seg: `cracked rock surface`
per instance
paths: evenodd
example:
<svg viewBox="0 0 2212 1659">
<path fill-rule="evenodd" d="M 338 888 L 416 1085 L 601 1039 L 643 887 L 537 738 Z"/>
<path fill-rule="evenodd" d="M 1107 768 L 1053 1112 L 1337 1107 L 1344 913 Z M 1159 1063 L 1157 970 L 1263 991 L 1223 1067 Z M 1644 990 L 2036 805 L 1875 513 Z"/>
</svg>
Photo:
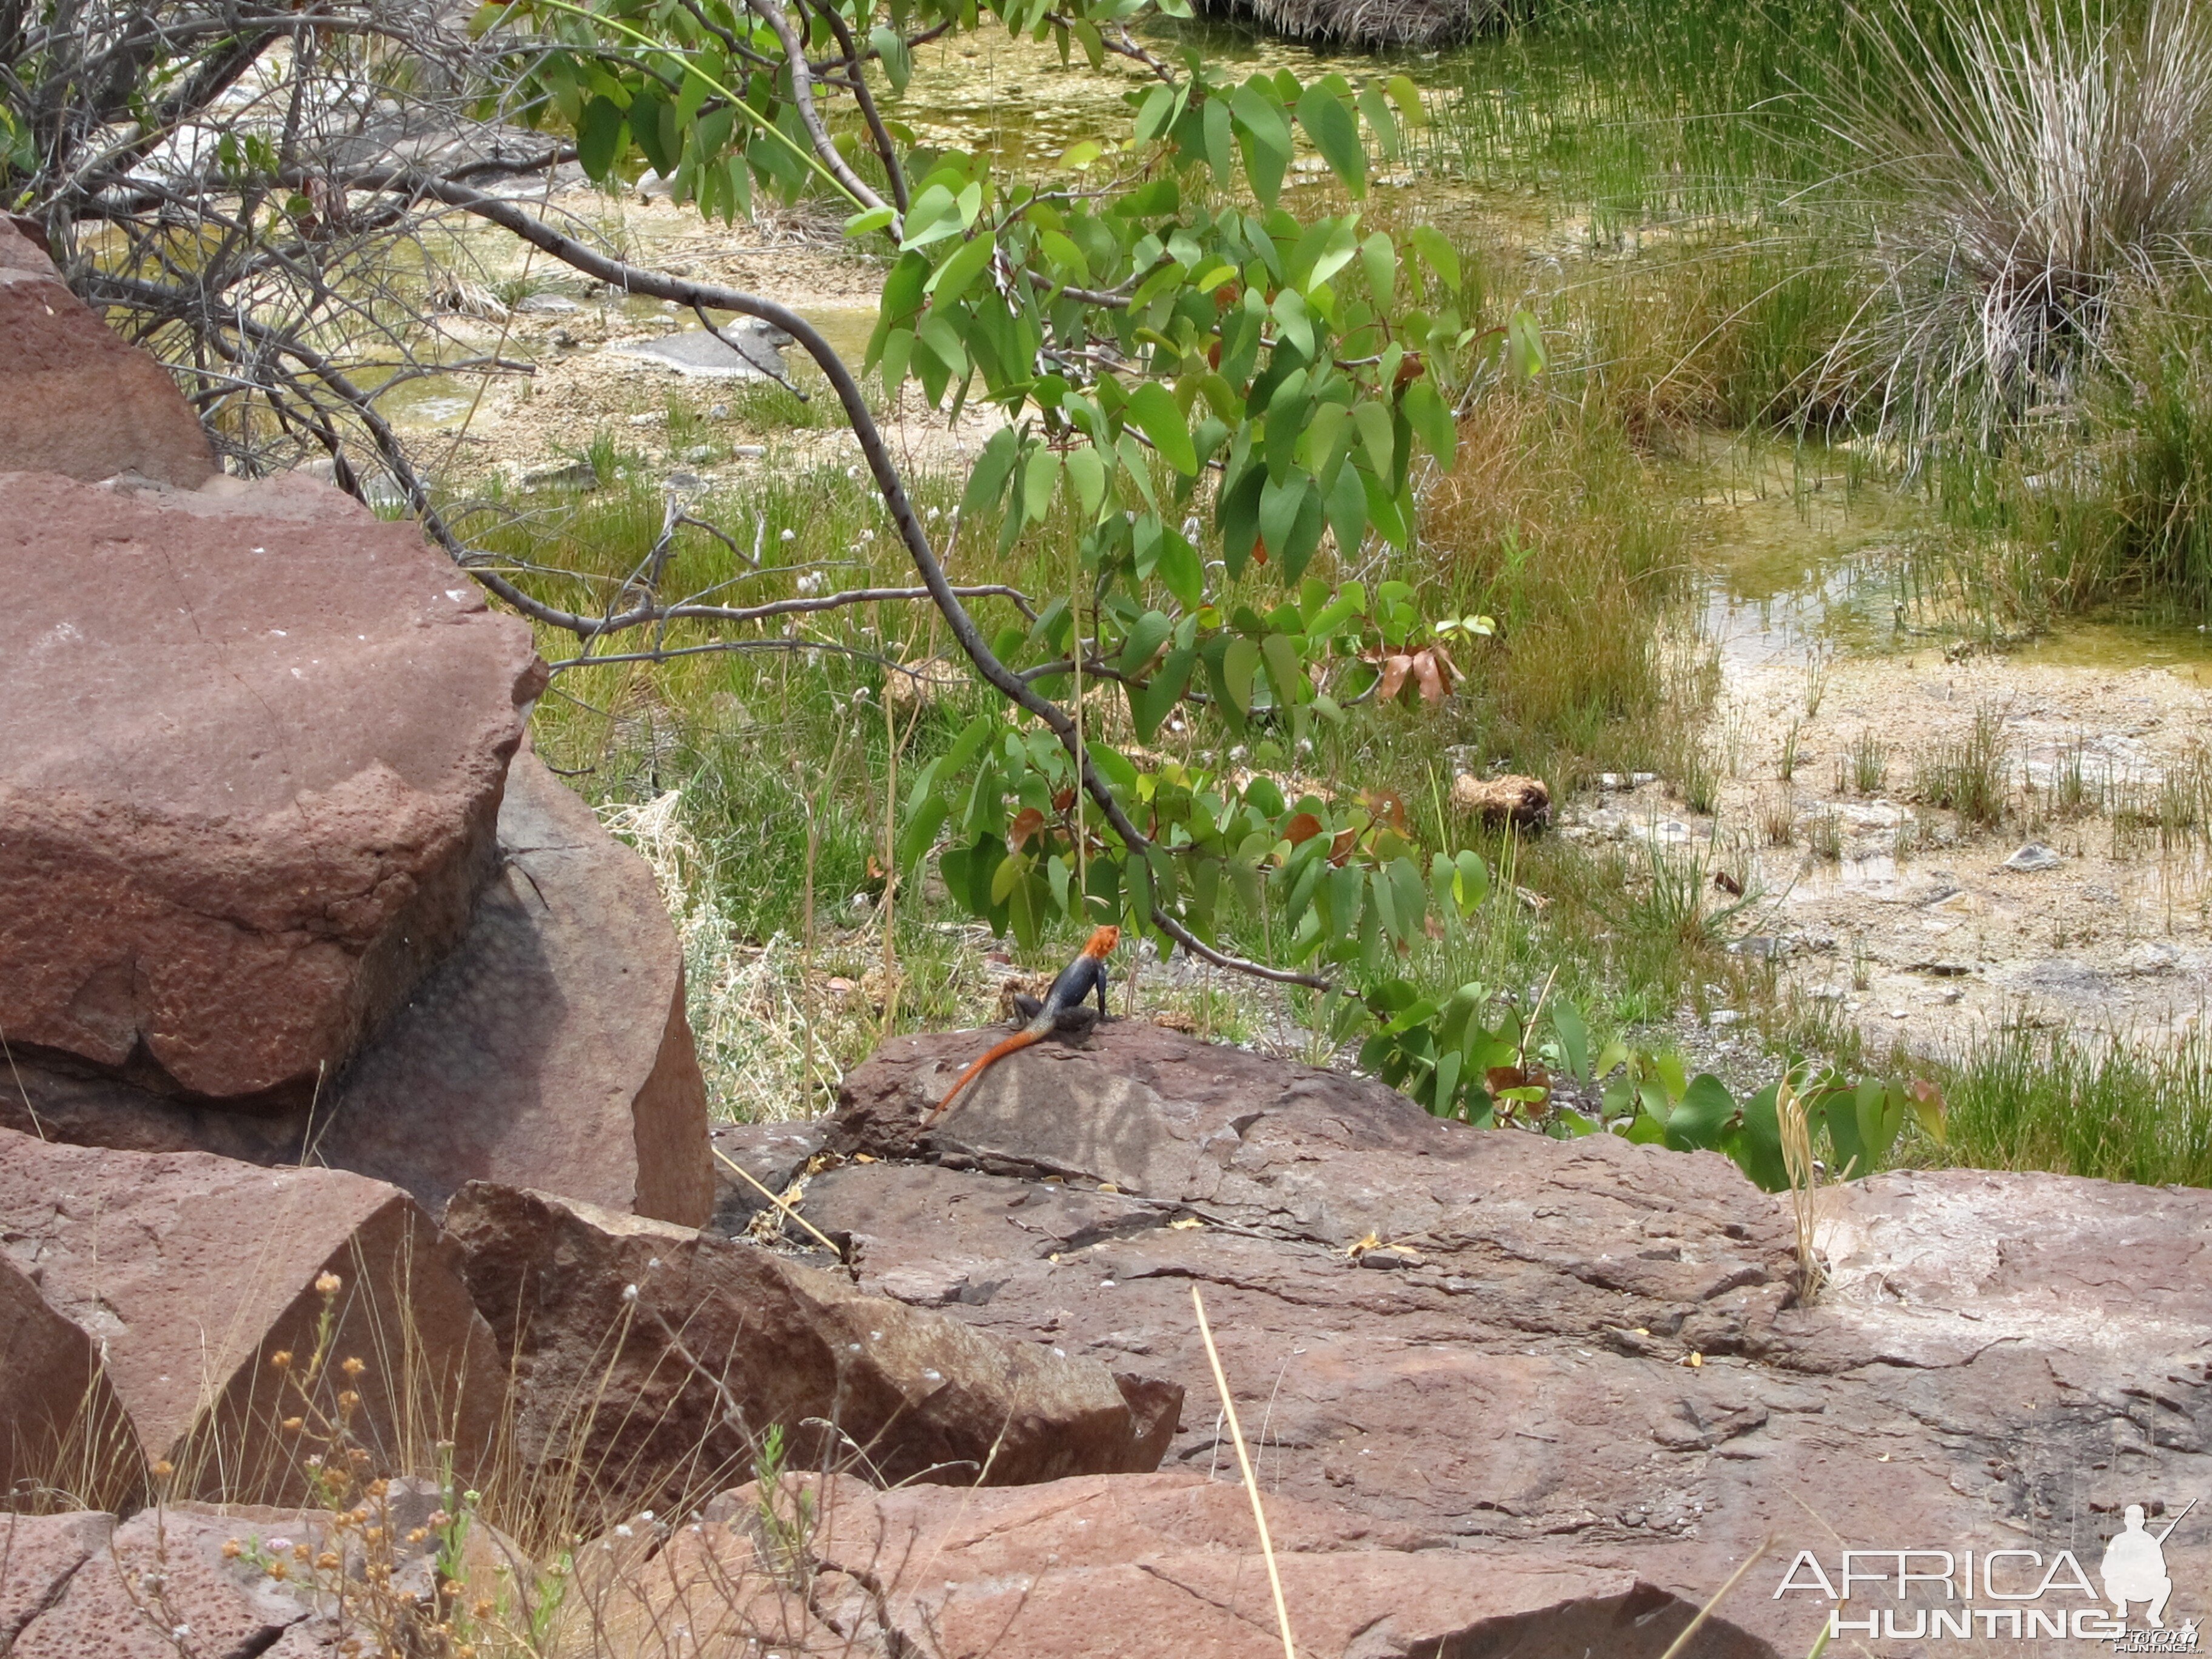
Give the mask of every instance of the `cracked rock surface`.
<svg viewBox="0 0 2212 1659">
<path fill-rule="evenodd" d="M 2071 1549 L 2092 1574 L 2126 1504 L 2179 1506 L 2212 1484 L 2206 1363 L 2212 1336 L 2212 1195 L 2038 1176 L 1901 1171 L 1828 1193 L 1820 1231 L 1832 1281 L 1810 1307 L 1793 1294 L 1794 1239 L 1785 1202 L 1757 1190 L 1721 1157 L 1638 1147 L 1607 1135 L 1566 1142 L 1440 1123 L 1381 1085 L 1285 1064 L 1149 1026 L 1111 1024 L 1087 1051 L 1046 1043 L 996 1066 L 932 1129 L 921 1120 L 990 1033 L 897 1038 L 847 1079 L 827 1143 L 857 1160 L 811 1180 L 805 1214 L 850 1244 L 860 1285 L 1007 1336 L 1028 1336 L 1182 1384 L 1187 1404 L 1164 1468 L 1234 1475 L 1189 1293 L 1200 1286 L 1266 1490 L 1340 1507 L 1516 1572 L 1546 1563 L 1619 1573 L 1698 1605 L 1765 1539 L 1773 1553 L 1730 1599 L 1729 1616 L 1778 1654 L 1807 1651 L 1829 1603 L 1773 1592 L 1798 1549 L 1814 1549 L 1832 1576 L 1839 1548 Z M 2166 1547 L 2178 1585 L 2212 1577 L 2212 1525 L 2191 1516 Z"/>
</svg>

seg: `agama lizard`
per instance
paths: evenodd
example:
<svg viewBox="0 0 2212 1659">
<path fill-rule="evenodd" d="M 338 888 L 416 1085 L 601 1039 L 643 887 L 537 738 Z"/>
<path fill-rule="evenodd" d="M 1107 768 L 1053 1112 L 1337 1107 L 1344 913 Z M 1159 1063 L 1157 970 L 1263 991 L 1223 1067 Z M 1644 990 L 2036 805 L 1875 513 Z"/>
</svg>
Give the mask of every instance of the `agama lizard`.
<svg viewBox="0 0 2212 1659">
<path fill-rule="evenodd" d="M 1097 928 L 1078 958 L 1058 975 L 1042 1003 L 1025 996 L 1017 997 L 1017 1008 L 1030 1018 L 1027 1026 L 991 1048 L 964 1071 L 926 1121 L 933 1124 L 969 1083 L 997 1060 L 1057 1032 L 1082 1035 L 1106 1016 L 1108 973 L 1104 962 L 1118 945 L 1119 927 L 1109 926 Z M 1098 1004 L 1096 1014 L 1085 1004 L 1094 992 Z"/>
</svg>

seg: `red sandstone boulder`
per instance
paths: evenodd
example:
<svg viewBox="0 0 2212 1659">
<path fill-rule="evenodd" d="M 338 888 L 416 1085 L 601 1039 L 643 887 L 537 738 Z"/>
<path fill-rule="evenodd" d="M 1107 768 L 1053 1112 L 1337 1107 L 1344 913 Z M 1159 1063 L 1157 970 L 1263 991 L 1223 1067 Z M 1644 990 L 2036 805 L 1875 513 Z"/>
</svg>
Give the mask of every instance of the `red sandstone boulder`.
<svg viewBox="0 0 2212 1659">
<path fill-rule="evenodd" d="M 708 1221 L 715 1201 L 704 1085 L 685 1012 L 682 952 L 650 870 L 635 852 L 610 836 L 583 802 L 527 751 L 515 757 L 498 823 L 501 863 L 457 951 L 420 984 L 331 1091 L 323 1158 L 404 1187 L 435 1212 L 466 1182 L 481 1180 L 549 1189 L 612 1209 L 696 1226 Z"/>
<path fill-rule="evenodd" d="M 1175 1426 L 1181 1397 L 1042 1343 L 989 1338 L 956 1320 L 854 1289 L 842 1275 L 799 1264 L 758 1248 L 544 1194 L 475 1182 L 453 1200 L 446 1226 L 464 1253 L 466 1283 L 514 1366 L 513 1447 L 533 1468 L 573 1462 L 580 1484 L 614 1515 L 640 1506 L 662 1509 L 751 1468 L 765 1429 L 781 1425 L 794 1462 L 858 1458 L 881 1478 L 998 1485 L 1154 1467 Z"/>
<path fill-rule="evenodd" d="M 100 1346 L 94 1335 L 46 1305 L 36 1281 L 0 1251 L 0 1502 L 37 1503 L 58 1488 L 76 1499 L 119 1504 L 133 1501 L 145 1490 L 146 1462 L 104 1373 Z M 0 1597 L 0 1654 L 6 1651 L 4 1597 Z"/>
<path fill-rule="evenodd" d="M 488 612 L 477 590 L 410 526 L 385 523 L 330 488 L 299 479 L 186 491 L 100 488 L 52 475 L 0 474 L 0 576 L 11 599 L 0 620 L 0 1026 L 14 1046 L 161 1093 L 252 1109 L 304 1103 L 462 936 L 495 860 L 494 832 L 507 766 L 544 675 L 525 623 Z"/>
<path fill-rule="evenodd" d="M 307 1457 L 328 1451 L 313 1425 L 343 1416 L 349 1437 L 381 1469 L 426 1451 L 402 1437 L 451 1438 L 462 1467 L 471 1468 L 489 1447 L 504 1397 L 504 1364 L 428 1218 L 403 1192 L 350 1174 L 319 1169 L 264 1170 L 200 1153 L 140 1154 L 54 1145 L 0 1129 L 0 1249 L 16 1272 L 35 1284 L 45 1307 L 97 1346 L 106 1385 L 129 1423 L 127 1471 L 94 1470 L 111 1488 L 145 1465 L 167 1462 L 172 1495 L 220 1491 L 234 1500 L 301 1490 Z M 305 1431 L 281 1426 L 295 1416 L 311 1420 Z M 310 1374 L 319 1343 L 324 1358 L 319 1376 Z M 445 1420 L 422 1415 L 432 1401 Z"/>
<path fill-rule="evenodd" d="M 284 1113 L 245 1113 L 157 1096 L 112 1078 L 76 1075 L 16 1052 L 12 1067 L 0 1072 L 0 1124 L 76 1142 L 146 1151 L 205 1149 L 246 1161 L 294 1166 L 309 1158 L 400 1185 L 435 1214 L 463 1183 L 481 1179 L 537 1188 L 688 1225 L 708 1222 L 715 1204 L 704 1089 L 684 1012 L 681 952 L 648 867 L 602 829 L 589 809 L 526 751 L 515 757 L 500 811 L 498 872 L 479 898 L 462 942 L 313 1099 Z"/>
<path fill-rule="evenodd" d="M 205 432 L 173 380 L 153 357 L 117 337 L 64 285 L 49 258 L 4 216 L 0 216 L 0 463 L 9 470 L 52 472 L 91 481 L 131 472 L 159 482 L 193 488 L 216 471 Z"/>
<path fill-rule="evenodd" d="M 430 1484 L 400 1479 L 376 1493 L 356 1493 L 358 1521 L 342 1505 L 306 1510 L 172 1502 L 118 1522 L 112 1515 L 0 1516 L 0 1651 L 15 1659 L 301 1659 L 450 1651 L 455 1644 L 437 1631 L 481 1604 L 528 1629 L 535 1609 L 529 1565 L 511 1543 L 475 1516 L 459 1528 L 430 1526 L 445 1499 Z"/>
</svg>

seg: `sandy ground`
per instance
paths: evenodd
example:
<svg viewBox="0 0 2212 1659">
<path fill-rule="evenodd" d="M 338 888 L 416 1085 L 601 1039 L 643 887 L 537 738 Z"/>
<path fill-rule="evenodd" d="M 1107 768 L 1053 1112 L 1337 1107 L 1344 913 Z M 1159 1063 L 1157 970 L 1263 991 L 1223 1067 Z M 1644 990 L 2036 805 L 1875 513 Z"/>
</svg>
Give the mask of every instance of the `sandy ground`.
<svg viewBox="0 0 2212 1659">
<path fill-rule="evenodd" d="M 2212 876 L 2201 829 L 2170 845 L 2130 809 L 2154 815 L 2162 777 L 2193 775 L 2212 728 L 2212 694 L 2189 672 L 2156 665 L 2111 671 L 1978 657 L 1958 662 L 1933 649 L 1915 653 L 1731 668 L 1709 733 L 1722 779 L 1711 817 L 1690 814 L 1660 781 L 1577 803 L 1566 815 L 1573 836 L 1650 844 L 1740 882 L 1748 900 L 1729 921 L 1739 954 L 1773 963 L 1778 993 L 1827 1006 L 1878 1042 L 1947 1047 L 2000 1020 L 2125 1030 L 2142 1039 L 2197 1030 L 2212 985 Z M 1987 831 L 1913 799 L 1915 775 L 1931 753 L 1966 737 L 1978 714 L 1998 720 L 2011 811 L 2001 829 Z M 1862 793 L 1852 775 L 1854 751 L 1870 737 L 1887 751 L 1882 786 Z M 2057 799 L 2078 758 L 2088 804 L 2068 811 Z M 1782 779 L 1782 751 L 1794 726 L 1797 749 L 1791 780 Z"/>
</svg>

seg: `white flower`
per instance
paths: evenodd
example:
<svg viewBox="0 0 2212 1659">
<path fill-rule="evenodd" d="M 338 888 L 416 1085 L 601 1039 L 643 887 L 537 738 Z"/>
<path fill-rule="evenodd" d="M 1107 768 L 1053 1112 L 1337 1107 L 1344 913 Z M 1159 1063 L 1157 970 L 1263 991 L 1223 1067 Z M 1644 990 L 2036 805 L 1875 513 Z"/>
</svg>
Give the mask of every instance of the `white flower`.
<svg viewBox="0 0 2212 1659">
<path fill-rule="evenodd" d="M 289 1553 L 294 1547 L 291 1540 L 281 1537 L 274 1537 L 266 1540 L 266 1547 L 272 1553 Z"/>
<path fill-rule="evenodd" d="M 634 1536 L 633 1529 L 628 1524 L 624 1523 L 617 1526 L 614 1529 L 615 1534 L 618 1537 L 627 1539 Z"/>
<path fill-rule="evenodd" d="M 820 573 L 809 573 L 800 576 L 798 580 L 796 586 L 799 592 L 803 594 L 811 594 L 818 591 L 822 584 L 823 578 Z"/>
<path fill-rule="evenodd" d="M 790 528 L 785 528 L 780 533 L 780 540 L 786 544 L 793 542 L 795 538 L 795 531 Z"/>
<path fill-rule="evenodd" d="M 622 1299 L 627 1303 L 635 1303 L 638 1298 L 640 1292 L 638 1285 L 629 1284 L 625 1286 L 622 1293 Z"/>
</svg>

